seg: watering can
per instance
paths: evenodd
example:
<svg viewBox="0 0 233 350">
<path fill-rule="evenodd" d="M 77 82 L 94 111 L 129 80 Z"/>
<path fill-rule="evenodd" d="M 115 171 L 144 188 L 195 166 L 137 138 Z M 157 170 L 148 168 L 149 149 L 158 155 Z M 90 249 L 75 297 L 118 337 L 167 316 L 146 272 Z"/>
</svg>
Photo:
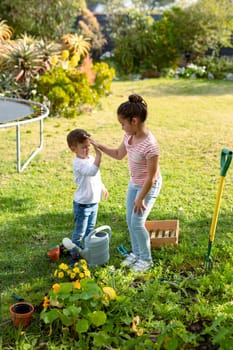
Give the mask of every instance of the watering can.
<svg viewBox="0 0 233 350">
<path fill-rule="evenodd" d="M 69 250 L 74 249 L 86 260 L 89 266 L 96 266 L 96 265 L 100 266 L 105 264 L 109 259 L 109 245 L 111 234 L 111 229 L 108 225 L 104 225 L 92 231 L 84 240 L 84 248 L 82 248 L 73 243 L 69 238 L 64 238 L 62 242 L 65 248 Z"/>
</svg>

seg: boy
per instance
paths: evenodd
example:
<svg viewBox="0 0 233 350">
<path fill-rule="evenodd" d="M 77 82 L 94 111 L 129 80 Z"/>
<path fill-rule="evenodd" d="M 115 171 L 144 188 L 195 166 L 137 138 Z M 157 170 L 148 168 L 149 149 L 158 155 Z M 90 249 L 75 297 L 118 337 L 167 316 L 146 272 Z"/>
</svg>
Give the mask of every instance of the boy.
<svg viewBox="0 0 233 350">
<path fill-rule="evenodd" d="M 102 193 L 106 199 L 109 194 L 102 182 L 99 168 L 101 163 L 102 153 L 98 148 L 94 146 L 95 152 L 95 159 L 90 153 L 91 142 L 90 141 L 90 134 L 82 129 L 73 129 L 67 136 L 67 142 L 70 149 L 76 156 L 73 161 L 73 167 L 75 183 L 76 183 L 78 187 L 74 194 L 73 207 L 74 210 L 75 226 L 72 237 L 72 242 L 81 247 L 83 241 L 90 233 L 94 228 L 96 223 L 98 210 L 98 203 L 100 202 Z M 75 250 L 71 250 L 71 266 L 78 260 L 78 255 Z"/>
</svg>

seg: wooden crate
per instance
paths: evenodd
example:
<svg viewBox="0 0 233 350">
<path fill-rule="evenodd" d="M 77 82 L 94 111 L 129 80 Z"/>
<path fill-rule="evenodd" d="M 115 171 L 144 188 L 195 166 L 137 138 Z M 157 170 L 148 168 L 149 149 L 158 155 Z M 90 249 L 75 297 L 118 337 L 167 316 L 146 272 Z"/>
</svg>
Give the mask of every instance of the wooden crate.
<svg viewBox="0 0 233 350">
<path fill-rule="evenodd" d="M 151 247 L 154 248 L 158 248 L 168 244 L 178 245 L 179 225 L 179 220 L 156 220 L 154 221 L 146 221 L 145 226 L 148 231 L 149 231 L 151 239 Z"/>
</svg>

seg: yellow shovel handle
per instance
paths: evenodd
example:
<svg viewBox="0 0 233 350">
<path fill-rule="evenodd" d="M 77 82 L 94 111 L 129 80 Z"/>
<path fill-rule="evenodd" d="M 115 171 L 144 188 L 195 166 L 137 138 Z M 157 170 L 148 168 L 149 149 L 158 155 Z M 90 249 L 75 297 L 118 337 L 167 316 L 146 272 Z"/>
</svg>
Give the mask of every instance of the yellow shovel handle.
<svg viewBox="0 0 233 350">
<path fill-rule="evenodd" d="M 213 242 L 215 234 L 218 217 L 220 206 L 221 198 L 223 190 L 224 180 L 225 180 L 225 176 L 221 176 L 220 179 L 217 196 L 216 199 L 215 207 L 213 216 L 210 230 L 209 239 L 212 243 Z"/>
</svg>

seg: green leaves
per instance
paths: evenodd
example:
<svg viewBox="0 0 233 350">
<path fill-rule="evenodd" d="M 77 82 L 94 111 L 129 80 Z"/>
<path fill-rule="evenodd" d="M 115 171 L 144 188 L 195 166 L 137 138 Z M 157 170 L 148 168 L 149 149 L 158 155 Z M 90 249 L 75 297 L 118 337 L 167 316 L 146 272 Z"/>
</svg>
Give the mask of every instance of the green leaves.
<svg viewBox="0 0 233 350">
<path fill-rule="evenodd" d="M 100 311 L 94 311 L 94 312 L 88 315 L 91 322 L 91 323 L 97 327 L 101 326 L 106 322 L 107 318 L 106 314 L 104 313 L 106 312 Z"/>
</svg>

